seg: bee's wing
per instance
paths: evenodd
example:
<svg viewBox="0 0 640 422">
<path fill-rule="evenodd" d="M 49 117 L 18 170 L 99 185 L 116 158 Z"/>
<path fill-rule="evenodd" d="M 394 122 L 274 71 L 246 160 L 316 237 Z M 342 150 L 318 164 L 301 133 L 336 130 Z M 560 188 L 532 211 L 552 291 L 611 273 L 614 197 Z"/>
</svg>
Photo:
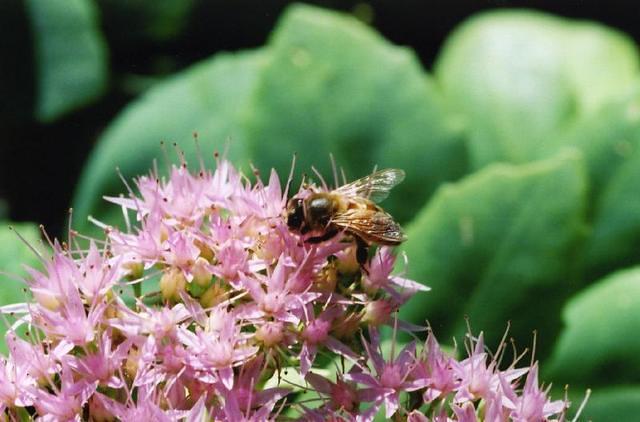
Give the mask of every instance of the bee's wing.
<svg viewBox="0 0 640 422">
<path fill-rule="evenodd" d="M 395 245 L 403 242 L 406 238 L 399 224 L 387 213 L 381 210 L 359 209 L 352 209 L 334 216 L 330 222 L 334 225 L 349 231 L 357 235 L 366 241 L 384 244 Z"/>
<path fill-rule="evenodd" d="M 388 195 L 390 190 L 395 186 L 404 180 L 405 175 L 404 171 L 397 169 L 384 169 L 337 188 L 332 192 L 349 197 L 362 197 L 377 203 L 385 199 Z"/>
</svg>

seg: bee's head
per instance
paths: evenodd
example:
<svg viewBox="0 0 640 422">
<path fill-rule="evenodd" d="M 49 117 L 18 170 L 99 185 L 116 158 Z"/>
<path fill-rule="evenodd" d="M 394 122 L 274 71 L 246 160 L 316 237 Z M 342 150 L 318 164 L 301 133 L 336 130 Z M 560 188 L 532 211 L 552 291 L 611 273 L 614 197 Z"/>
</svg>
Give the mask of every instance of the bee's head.
<svg viewBox="0 0 640 422">
<path fill-rule="evenodd" d="M 303 200 L 299 198 L 293 198 L 288 202 L 287 209 L 287 224 L 290 229 L 293 230 L 299 231 L 302 227 L 304 220 Z"/>
</svg>

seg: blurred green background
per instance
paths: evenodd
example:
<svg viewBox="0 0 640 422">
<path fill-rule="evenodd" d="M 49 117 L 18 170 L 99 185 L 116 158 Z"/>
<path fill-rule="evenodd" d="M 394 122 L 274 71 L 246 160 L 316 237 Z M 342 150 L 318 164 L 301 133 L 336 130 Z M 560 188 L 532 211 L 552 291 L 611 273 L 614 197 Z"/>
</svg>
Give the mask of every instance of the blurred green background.
<svg viewBox="0 0 640 422">
<path fill-rule="evenodd" d="M 374 166 L 403 168 L 408 176 L 383 205 L 406 226 L 409 239 L 402 247 L 410 259 L 409 276 L 432 287 L 432 291 L 413 299 L 401 313 L 417 323 L 428 319 L 443 344 L 465 333 L 465 318 L 495 346 L 508 323 L 519 350 L 531 345 L 534 329 L 544 381 L 553 382 L 556 397 L 568 383 L 570 396 L 579 402 L 587 387 L 594 391 L 584 417 L 596 420 L 632 420 L 640 411 L 640 245 L 640 58 L 637 45 L 639 8 L 612 2 L 518 2 L 322 1 L 291 4 L 287 2 L 176 0 L 4 0 L 0 5 L 3 34 L 0 71 L 1 197 L 1 269 L 20 274 L 20 262 L 33 264 L 33 258 L 6 227 L 15 220 L 22 235 L 37 242 L 36 223 L 43 223 L 52 235 L 62 236 L 69 206 L 74 208 L 74 227 L 95 235 L 99 233 L 86 219 L 90 215 L 112 224 L 120 224 L 119 211 L 100 198 L 125 191 L 115 166 L 129 179 L 147 172 L 154 157 L 165 163 L 159 142 L 176 143 L 195 164 L 194 132 L 209 163 L 212 151 L 228 149 L 228 156 L 243 169 L 252 163 L 264 171 L 274 167 L 285 175 L 296 151 L 300 173 L 314 165 L 329 176 L 331 152 L 351 180 L 369 173 Z M 8 279 L 2 293 L 5 304 L 21 300 L 22 294 Z"/>
</svg>

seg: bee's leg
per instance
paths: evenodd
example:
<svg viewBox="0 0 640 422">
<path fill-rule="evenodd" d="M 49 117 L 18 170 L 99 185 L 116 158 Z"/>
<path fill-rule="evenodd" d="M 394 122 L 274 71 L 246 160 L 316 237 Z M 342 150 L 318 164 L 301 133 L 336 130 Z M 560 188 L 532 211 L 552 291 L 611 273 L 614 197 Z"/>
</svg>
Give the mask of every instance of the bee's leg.
<svg viewBox="0 0 640 422">
<path fill-rule="evenodd" d="M 305 242 L 313 244 L 320 243 L 324 241 L 328 240 L 336 236 L 339 232 L 339 230 L 335 228 L 330 228 L 323 234 L 324 235 L 307 238 Z"/>
<path fill-rule="evenodd" d="M 355 236 L 357 246 L 356 253 L 356 258 L 359 265 L 363 272 L 368 275 L 368 271 L 365 267 L 368 257 L 368 244 L 358 236 Z"/>
</svg>

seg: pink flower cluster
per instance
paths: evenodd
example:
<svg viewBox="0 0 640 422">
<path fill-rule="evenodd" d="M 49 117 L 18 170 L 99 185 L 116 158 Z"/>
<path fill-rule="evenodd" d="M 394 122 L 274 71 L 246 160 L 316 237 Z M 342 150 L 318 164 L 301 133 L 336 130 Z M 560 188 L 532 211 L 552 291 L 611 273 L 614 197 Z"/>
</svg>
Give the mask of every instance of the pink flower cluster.
<svg viewBox="0 0 640 422">
<path fill-rule="evenodd" d="M 8 420 L 36 419 L 44 421 L 90 420 L 101 421 L 128 420 L 187 421 L 217 420 L 258 421 L 281 419 L 371 421 L 376 414 L 414 421 L 537 420 L 563 419 L 567 401 L 552 401 L 538 385 L 537 366 L 499 369 L 497 360 L 487 354 L 481 337 L 471 340 L 468 357 L 460 361 L 442 351 L 430 331 L 425 343 L 410 342 L 396 355 L 394 342 L 384 358 L 379 328 L 385 325 L 414 333 L 422 328 L 396 320 L 395 311 L 418 291 L 427 290 L 423 285 L 393 274 L 396 257 L 389 247 L 378 248 L 363 269 L 356 263 L 354 242 L 344 233 L 319 244 L 310 244 L 286 226 L 287 195 L 274 171 L 266 184 L 245 178 L 226 161 L 220 160 L 215 171 L 188 172 L 186 165 L 173 167 L 166 181 L 155 172 L 136 180 L 139 194 L 107 199 L 123 208 L 126 231 L 107 227 L 105 240 L 87 240 L 74 232 L 68 244 L 54 243 L 51 258 L 43 259 L 44 270 L 31 270 L 27 283 L 34 300 L 2 308 L 18 319 L 6 337 L 10 354 L 0 360 L 0 410 Z M 15 332 L 27 328 L 26 336 L 20 337 Z"/>
</svg>

